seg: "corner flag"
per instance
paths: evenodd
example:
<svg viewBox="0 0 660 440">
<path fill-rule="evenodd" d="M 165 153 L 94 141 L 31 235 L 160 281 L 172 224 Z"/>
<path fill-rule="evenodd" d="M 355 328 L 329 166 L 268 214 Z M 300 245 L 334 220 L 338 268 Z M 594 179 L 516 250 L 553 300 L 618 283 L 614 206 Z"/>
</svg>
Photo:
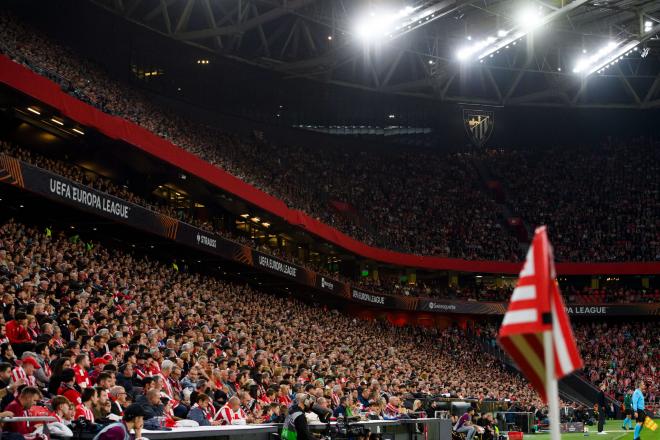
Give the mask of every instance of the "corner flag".
<svg viewBox="0 0 660 440">
<path fill-rule="evenodd" d="M 551 247 L 547 237 L 545 226 L 536 229 L 534 238 L 528 251 L 524 265 L 520 273 L 518 283 L 512 294 L 509 306 L 500 328 L 498 338 L 501 346 L 515 362 L 545 402 L 549 400 L 549 375 L 556 387 L 556 381 L 583 366 L 556 279 L 555 269 Z M 545 348 L 545 341 L 551 341 L 554 361 L 548 372 L 547 358 Z M 544 331 L 548 337 L 544 339 Z"/>
</svg>

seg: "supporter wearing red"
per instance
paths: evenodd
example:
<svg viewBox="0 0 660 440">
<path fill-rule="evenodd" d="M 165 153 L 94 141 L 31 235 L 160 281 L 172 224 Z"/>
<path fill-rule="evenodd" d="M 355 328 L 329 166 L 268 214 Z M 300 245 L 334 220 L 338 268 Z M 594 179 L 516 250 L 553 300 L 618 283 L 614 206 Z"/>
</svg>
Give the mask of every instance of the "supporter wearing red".
<svg viewBox="0 0 660 440">
<path fill-rule="evenodd" d="M 219 411 L 219 418 L 222 422 L 223 425 L 243 425 L 247 423 L 247 415 L 241 407 L 241 402 L 238 396 L 232 396 L 229 400 Z"/>
<path fill-rule="evenodd" d="M 215 426 L 223 424 L 223 420 L 215 420 L 215 411 L 211 403 L 211 398 L 207 395 L 202 393 L 197 395 L 197 402 L 193 405 L 188 413 L 187 418 L 195 421 L 201 426 Z"/>
<path fill-rule="evenodd" d="M 281 405 L 285 405 L 288 407 L 292 402 L 288 385 L 284 384 L 281 384 L 279 388 L 278 397 L 277 395 L 277 400 Z"/>
<path fill-rule="evenodd" d="M 76 406 L 74 418 L 77 420 L 82 418 L 94 424 L 95 419 L 94 414 L 94 408 L 98 402 L 98 394 L 97 390 L 93 387 L 89 387 L 82 390 L 81 397 L 81 403 Z"/>
<path fill-rule="evenodd" d="M 28 320 L 25 312 L 20 311 L 15 314 L 15 318 L 6 323 L 6 327 L 7 337 L 17 355 L 21 355 L 27 349 L 31 348 L 32 339 L 27 329 Z"/>
<path fill-rule="evenodd" d="M 35 359 L 31 357 L 26 357 L 22 359 L 21 364 L 16 367 L 12 370 L 12 380 L 15 382 L 21 380 L 26 384 L 31 387 L 35 387 L 37 382 L 34 376 L 34 372 L 41 367 Z"/>
<path fill-rule="evenodd" d="M 134 369 L 136 377 L 139 381 L 143 381 L 146 378 L 152 376 L 149 370 L 149 366 L 153 357 L 148 353 L 141 353 L 137 355 L 136 362 Z"/>
<path fill-rule="evenodd" d="M 396 396 L 392 396 L 387 403 L 383 411 L 383 415 L 385 419 L 397 419 L 401 416 L 400 407 L 400 399 Z"/>
<path fill-rule="evenodd" d="M 75 381 L 78 386 L 83 389 L 87 388 L 92 386 L 92 382 L 89 376 L 88 371 L 90 367 L 89 355 L 85 354 L 81 354 L 75 357 L 75 363 L 73 367 L 75 374 Z"/>
<path fill-rule="evenodd" d="M 10 412 L 17 417 L 25 417 L 29 416 L 29 410 L 36 405 L 41 397 L 41 395 L 38 389 L 33 387 L 28 386 L 23 388 L 17 398 L 12 401 L 4 410 Z M 9 423 L 3 428 L 10 432 L 15 432 L 24 435 L 31 433 L 37 427 L 29 422 L 25 421 L 23 422 Z"/>
<path fill-rule="evenodd" d="M 57 392 L 57 394 L 66 397 L 69 401 L 75 405 L 79 405 L 82 404 L 81 394 L 75 383 L 75 372 L 72 368 L 67 368 L 62 371 L 60 378 L 61 382 L 60 387 Z"/>
<path fill-rule="evenodd" d="M 96 384 L 98 379 L 99 374 L 103 371 L 104 367 L 108 364 L 109 361 L 103 357 L 96 357 L 92 363 L 93 365 L 93 369 L 88 375 L 88 380 L 90 384 Z M 82 380 L 82 378 L 79 379 Z"/>
<path fill-rule="evenodd" d="M 160 374 L 159 376 L 161 384 L 161 395 L 167 397 L 173 408 L 174 415 L 180 418 L 184 418 L 188 410 L 188 408 L 181 404 L 181 396 L 176 387 L 173 383 L 172 372 L 176 365 L 171 360 L 165 359 L 160 366 Z"/>
<path fill-rule="evenodd" d="M 51 401 L 50 405 L 52 409 L 51 416 L 55 417 L 58 422 L 67 424 L 71 420 L 73 415 L 70 410 L 71 403 L 66 397 L 62 396 L 55 396 Z"/>
</svg>

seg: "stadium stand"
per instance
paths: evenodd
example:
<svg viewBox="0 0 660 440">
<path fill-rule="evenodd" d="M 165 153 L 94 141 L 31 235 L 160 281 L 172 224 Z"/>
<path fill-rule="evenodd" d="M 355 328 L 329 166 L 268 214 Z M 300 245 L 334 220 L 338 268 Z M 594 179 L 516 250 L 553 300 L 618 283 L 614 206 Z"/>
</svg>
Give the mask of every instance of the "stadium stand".
<svg viewBox="0 0 660 440">
<path fill-rule="evenodd" d="M 214 277 L 176 271 L 167 265 L 118 249 L 106 249 L 103 244 L 74 238 L 56 230 L 46 234 L 10 219 L 0 226 L 0 287 L 3 299 L 3 339 L 13 347 L 17 357 L 4 346 L 2 361 L 16 365 L 33 355 L 46 371 L 67 359 L 73 366 L 78 353 L 86 353 L 98 371 L 91 370 L 92 385 L 102 380 L 109 388 L 116 382 L 133 391 L 130 397 L 139 403 L 141 392 L 151 388 L 149 377 L 160 377 L 156 387 L 162 395 L 191 407 L 190 392 L 201 391 L 198 380 L 204 378 L 214 404 L 220 409 L 233 395 L 239 395 L 249 423 L 263 421 L 273 389 L 282 403 L 289 397 L 289 391 L 310 385 L 315 395 L 327 398 L 333 408 L 342 395 L 352 396 L 348 402 L 358 411 L 387 395 L 404 397 L 410 393 L 443 394 L 482 401 L 508 399 L 524 407 L 539 406 L 538 398 L 519 375 L 507 371 L 497 358 L 483 352 L 479 339 L 493 339 L 495 325 L 479 323 L 465 330 L 454 327 L 443 330 L 396 327 L 358 320 L 343 313 L 258 291 L 244 284 L 230 283 Z M 606 380 L 614 396 L 642 374 L 648 375 L 649 383 L 658 384 L 658 345 L 651 342 L 640 348 L 638 357 L 623 359 L 626 343 L 643 336 L 646 341 L 658 341 L 658 328 L 651 323 L 638 326 L 590 324 L 578 324 L 575 331 L 583 347 L 587 368 L 585 372 L 596 384 Z M 649 402 L 657 403 L 658 391 L 655 384 L 649 390 Z M 41 341 L 50 347 L 51 359 L 43 358 Z M 102 416 L 107 415 L 108 408 L 92 408 Z M 630 368 L 641 361 L 645 366 L 642 371 Z M 101 370 L 110 372 L 111 380 L 99 376 Z M 318 340 L 309 340 L 308 334 L 320 335 Z M 126 363 L 134 368 L 127 378 Z M 610 344 L 615 337 L 621 345 Z M 75 376 L 79 384 L 85 379 Z"/>
<path fill-rule="evenodd" d="M 259 244 L 247 235 L 213 225 L 209 220 L 198 220 L 190 210 L 177 209 L 169 205 L 162 199 L 157 199 L 153 197 L 149 200 L 130 191 L 128 186 L 114 183 L 109 179 L 96 174 L 91 170 L 60 160 L 50 159 L 38 153 L 20 147 L 8 141 L 0 141 L 0 152 L 58 174 L 62 176 L 133 203 L 189 223 L 251 247 L 338 279 L 348 279 L 337 272 L 331 272 L 318 265 L 296 258 L 292 258 L 267 246 Z M 392 278 L 381 277 L 377 280 L 364 277 L 351 279 L 367 290 L 388 294 L 485 301 L 507 301 L 512 293 L 513 286 L 496 288 L 484 286 L 479 287 L 465 286 L 453 289 L 431 284 L 408 285 Z M 566 301 L 571 304 L 640 303 L 652 303 L 660 301 L 660 291 L 656 289 L 634 289 L 622 287 L 582 288 L 566 285 L 563 293 Z"/>
<path fill-rule="evenodd" d="M 84 419 L 93 424 L 121 414 L 132 402 L 140 405 L 150 428 L 160 429 L 182 419 L 205 425 L 282 423 L 298 392 L 304 391 L 316 397 L 317 414 L 352 415 L 385 420 L 413 412 L 429 401 L 466 400 L 479 409 L 482 424 L 492 426 L 491 410 L 532 412 L 536 426 L 547 425 L 547 406 L 500 349 L 495 336 L 515 283 L 510 275 L 447 272 L 431 274 L 406 267 L 376 267 L 380 276 L 358 276 L 357 263 L 351 272 L 284 251 L 240 229 L 171 202 L 112 173 L 102 175 L 62 154 L 22 142 L 13 133 L 0 133 L 0 159 L 14 158 L 71 180 L 241 244 L 250 249 L 305 268 L 314 282 L 317 273 L 348 283 L 335 299 L 315 294 L 308 284 L 257 283 L 259 267 L 237 260 L 198 266 L 172 263 L 171 253 L 209 255 L 165 237 L 145 236 L 165 243 L 162 253 L 140 249 L 123 236 L 86 235 L 82 226 L 96 214 L 65 207 L 66 216 L 46 214 L 61 201 L 41 197 L 11 180 L 22 170 L 0 168 L 3 202 L 0 217 L 0 411 L 24 409 L 23 393 L 34 393 L 56 418 L 66 423 Z M 536 224 L 548 224 L 557 260 L 565 262 L 660 262 L 660 236 L 658 232 L 660 145 L 655 139 L 608 140 L 595 146 L 437 152 L 423 149 L 384 149 L 376 155 L 339 146 L 332 148 L 272 143 L 260 136 L 240 137 L 162 105 L 132 83 L 121 81 L 95 63 L 6 11 L 0 11 L 0 53 L 59 84 L 68 94 L 108 114 L 131 121 L 255 187 L 370 246 L 418 255 L 521 263 L 529 239 L 508 223 L 515 216 L 528 236 Z M 640 315 L 660 303 L 656 274 L 598 277 L 583 273 L 558 277 L 566 305 L 635 307 L 635 318 L 571 314 L 572 325 L 585 366 L 577 375 L 592 392 L 604 384 L 607 397 L 622 403 L 628 389 L 645 379 L 648 412 L 660 411 L 660 329 L 656 317 Z M 431 303 L 426 310 L 354 302 L 354 286 L 374 294 L 396 295 L 397 304 Z M 501 311 L 445 314 L 429 300 L 446 307 L 460 302 Z M 592 406 L 562 394 L 562 406 L 572 405 L 594 421 Z M 23 197 L 47 207 L 36 216 L 12 204 Z M 429 324 L 410 325 L 409 316 L 422 317 Z M 13 428 L 23 435 L 31 434 L 30 424 Z M 250 265 L 251 275 L 232 269 Z M 20 118 L 3 108 L 2 118 Z M 114 230 L 127 232 L 131 226 L 117 224 Z"/>
<path fill-rule="evenodd" d="M 383 152 L 376 157 L 365 153 L 354 155 L 342 149 L 319 151 L 309 147 L 270 144 L 262 141 L 241 139 L 188 119 L 151 102 L 143 93 L 113 79 L 93 62 L 85 60 L 4 12 L 2 16 L 3 52 L 39 73 L 57 81 L 73 95 L 107 112 L 130 120 L 190 151 L 215 165 L 356 238 L 368 244 L 424 255 L 446 256 L 470 259 L 519 260 L 521 251 L 518 241 L 505 226 L 502 209 L 487 193 L 475 164 L 480 163 L 492 168 L 508 190 L 510 205 L 529 225 L 539 224 L 554 216 L 550 228 L 562 229 L 556 251 L 558 259 L 569 261 L 656 261 L 660 256 L 656 228 L 651 213 L 658 209 L 657 186 L 658 159 L 654 142 L 642 141 L 617 149 L 614 144 L 594 149 L 574 150 L 567 156 L 564 148 L 550 149 L 540 157 L 532 152 L 438 154 L 420 151 L 402 152 Z M 609 203 L 594 196 L 594 189 L 613 195 L 610 200 L 626 200 L 626 203 Z M 562 191 L 565 175 L 574 189 L 569 200 Z M 611 168 L 624 158 L 631 166 L 613 173 Z M 615 218 L 610 230 L 602 230 L 605 218 Z M 513 173 L 510 164 L 519 162 L 525 164 L 522 174 L 519 168 Z M 632 173 L 636 165 L 643 166 L 644 172 Z M 566 209 L 550 211 L 549 207 L 565 205 Z M 547 194 L 547 199 L 531 196 L 538 193 Z M 263 157 L 278 157 L 266 162 Z"/>
</svg>

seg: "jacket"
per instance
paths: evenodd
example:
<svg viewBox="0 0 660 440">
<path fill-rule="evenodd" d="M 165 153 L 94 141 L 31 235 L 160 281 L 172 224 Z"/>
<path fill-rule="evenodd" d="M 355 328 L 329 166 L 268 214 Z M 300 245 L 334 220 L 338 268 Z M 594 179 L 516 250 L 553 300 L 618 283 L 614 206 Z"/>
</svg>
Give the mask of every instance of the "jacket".
<svg viewBox="0 0 660 440">
<path fill-rule="evenodd" d="M 285 420 L 284 423 L 281 434 L 281 438 L 284 440 L 313 440 L 314 438 L 309 430 L 305 414 L 298 406 L 291 407 L 291 411 Z"/>
<path fill-rule="evenodd" d="M 192 420 L 196 422 L 201 426 L 210 426 L 211 424 L 207 417 L 207 415 L 202 408 L 197 406 L 193 406 L 190 410 L 188 414 L 187 419 Z"/>
<path fill-rule="evenodd" d="M 25 327 L 21 326 L 17 321 L 13 320 L 6 323 L 6 333 L 9 340 L 11 344 L 29 342 L 33 341 Z"/>
</svg>

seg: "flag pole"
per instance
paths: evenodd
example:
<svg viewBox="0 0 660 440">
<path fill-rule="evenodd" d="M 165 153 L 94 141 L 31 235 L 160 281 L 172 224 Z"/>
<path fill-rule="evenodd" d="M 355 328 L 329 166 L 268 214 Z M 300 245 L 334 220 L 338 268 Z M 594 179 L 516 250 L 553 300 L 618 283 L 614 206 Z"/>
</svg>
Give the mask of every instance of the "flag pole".
<svg viewBox="0 0 660 440">
<path fill-rule="evenodd" d="M 549 411 L 550 440 L 560 440 L 559 415 L 559 407 L 558 384 L 555 374 L 553 337 L 552 336 L 552 328 L 543 332 L 544 350 L 546 373 L 546 392 Z"/>
</svg>

